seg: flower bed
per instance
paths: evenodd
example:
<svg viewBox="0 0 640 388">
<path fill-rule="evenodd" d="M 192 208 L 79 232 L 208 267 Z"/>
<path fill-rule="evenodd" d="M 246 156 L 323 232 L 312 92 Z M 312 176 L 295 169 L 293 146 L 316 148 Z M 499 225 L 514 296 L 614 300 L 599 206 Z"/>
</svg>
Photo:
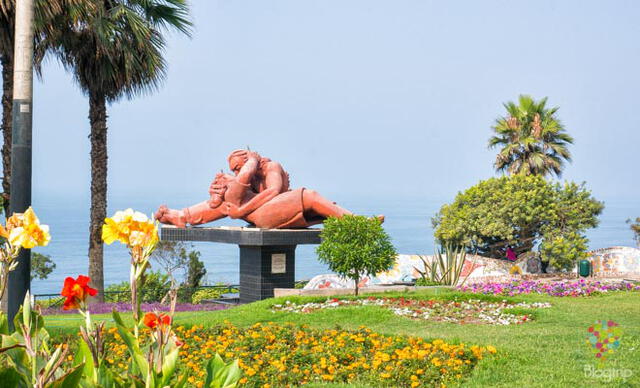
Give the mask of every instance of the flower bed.
<svg viewBox="0 0 640 388">
<path fill-rule="evenodd" d="M 238 358 L 243 374 L 240 384 L 247 387 L 282 387 L 295 386 L 312 382 L 358 382 L 375 386 L 398 387 L 424 387 L 443 386 L 450 381 L 458 380 L 466 376 L 483 356 L 497 351 L 491 346 L 485 347 L 447 344 L 441 340 L 429 341 L 417 337 L 391 336 L 381 335 L 363 327 L 356 331 L 332 330 L 319 330 L 291 324 L 258 323 L 249 328 L 239 328 L 229 324 L 212 328 L 200 326 L 174 328 L 176 333 L 184 343 L 180 349 L 181 367 L 192 374 L 187 381 L 193 386 L 201 387 L 206 376 L 205 363 L 218 353 L 227 359 Z M 127 354 L 125 345 L 112 329 L 107 335 L 114 336 L 115 341 L 108 341 L 107 363 L 125 366 Z M 148 341 L 148 331 L 144 330 L 141 336 L 143 342 Z"/>
<path fill-rule="evenodd" d="M 111 313 L 114 309 L 119 312 L 127 312 L 131 310 L 131 304 L 128 302 L 117 302 L 115 303 L 96 303 L 88 306 L 88 310 L 93 314 L 104 314 Z M 177 302 L 175 310 L 177 312 L 190 311 L 212 311 L 225 309 L 230 307 L 229 305 L 225 305 L 212 303 L 202 304 L 178 303 Z M 161 311 L 166 312 L 170 310 L 170 305 L 159 303 L 141 303 L 141 311 L 146 312 Z M 60 307 L 50 307 L 42 310 L 42 315 L 72 314 L 76 312 L 73 310 L 65 310 Z"/>
<path fill-rule="evenodd" d="M 318 310 L 335 308 L 347 306 L 378 306 L 388 308 L 397 315 L 417 319 L 466 324 L 491 324 L 500 325 L 519 324 L 531 320 L 531 316 L 527 314 L 518 314 L 507 311 L 514 308 L 525 309 L 547 308 L 552 306 L 548 303 L 510 303 L 505 301 L 499 302 L 490 302 L 477 300 L 457 301 L 419 300 L 400 298 L 380 298 L 371 297 L 364 299 L 329 299 L 324 302 L 300 304 L 292 303 L 288 301 L 284 304 L 271 306 L 274 312 L 280 311 L 296 313 L 310 313 Z"/>
<path fill-rule="evenodd" d="M 515 279 L 509 282 L 490 282 L 458 287 L 458 289 L 465 292 L 478 293 L 493 295 L 513 296 L 523 294 L 544 294 L 552 296 L 565 297 L 570 296 L 574 297 L 587 296 L 615 291 L 640 291 L 640 285 L 635 285 L 629 282 L 620 281 L 614 282 L 603 282 L 599 281 L 582 279 L 578 280 L 566 280 L 550 282 L 538 281 L 524 281 Z"/>
</svg>

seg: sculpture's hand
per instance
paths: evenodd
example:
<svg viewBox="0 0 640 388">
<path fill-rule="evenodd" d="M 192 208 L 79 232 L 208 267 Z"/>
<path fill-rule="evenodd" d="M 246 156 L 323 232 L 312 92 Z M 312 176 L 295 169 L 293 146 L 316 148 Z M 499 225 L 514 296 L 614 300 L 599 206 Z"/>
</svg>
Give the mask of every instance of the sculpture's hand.
<svg viewBox="0 0 640 388">
<path fill-rule="evenodd" d="M 210 185 L 209 189 L 209 193 L 212 197 L 214 194 L 223 195 L 226 190 L 226 185 L 219 184 L 215 182 L 214 182 Z"/>
<path fill-rule="evenodd" d="M 236 219 L 240 218 L 244 216 L 241 212 L 239 207 L 237 205 L 227 202 L 226 201 L 223 205 L 223 212 L 227 214 L 230 218 Z"/>
<path fill-rule="evenodd" d="M 247 158 L 250 159 L 254 159 L 259 161 L 261 158 L 261 157 L 257 152 L 251 151 L 247 151 Z"/>
</svg>

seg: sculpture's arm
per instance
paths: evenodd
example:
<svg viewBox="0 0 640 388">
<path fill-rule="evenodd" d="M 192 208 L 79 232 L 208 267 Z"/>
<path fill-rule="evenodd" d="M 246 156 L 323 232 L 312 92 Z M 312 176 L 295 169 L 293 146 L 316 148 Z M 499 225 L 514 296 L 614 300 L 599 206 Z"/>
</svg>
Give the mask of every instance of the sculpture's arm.
<svg viewBox="0 0 640 388">
<path fill-rule="evenodd" d="M 268 172 L 265 178 L 267 188 L 256 195 L 251 199 L 234 210 L 233 205 L 227 205 L 229 210 L 228 213 L 231 218 L 241 218 L 248 215 L 281 193 L 284 184 L 281 172 L 281 168 L 275 168 Z"/>
<path fill-rule="evenodd" d="M 240 170 L 237 176 L 235 177 L 236 181 L 246 186 L 250 185 L 251 181 L 255 175 L 259 166 L 259 162 L 260 160 L 256 153 L 249 153 L 248 158 L 246 162 Z"/>
</svg>

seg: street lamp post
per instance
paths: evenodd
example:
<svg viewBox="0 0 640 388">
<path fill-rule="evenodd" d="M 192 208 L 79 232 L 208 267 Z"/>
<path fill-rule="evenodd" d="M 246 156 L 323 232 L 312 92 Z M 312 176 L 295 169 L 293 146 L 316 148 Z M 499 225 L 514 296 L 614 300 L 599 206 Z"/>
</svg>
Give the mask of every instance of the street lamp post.
<svg viewBox="0 0 640 388">
<path fill-rule="evenodd" d="M 11 157 L 11 172 L 10 213 L 23 212 L 31 205 L 32 147 L 32 110 L 34 33 L 33 28 L 34 6 L 34 0 L 16 0 L 15 21 L 14 78 L 13 107 L 13 123 Z M 31 254 L 30 250 L 23 249 L 18 257 L 18 267 L 10 273 L 8 285 L 8 317 L 11 324 L 23 301 L 25 295 L 30 288 L 30 278 Z"/>
</svg>

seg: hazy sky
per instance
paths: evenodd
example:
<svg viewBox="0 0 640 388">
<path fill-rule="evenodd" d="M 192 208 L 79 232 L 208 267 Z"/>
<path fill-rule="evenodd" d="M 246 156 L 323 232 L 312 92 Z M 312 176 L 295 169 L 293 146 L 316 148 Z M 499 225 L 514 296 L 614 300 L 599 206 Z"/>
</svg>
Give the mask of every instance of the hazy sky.
<svg viewBox="0 0 640 388">
<path fill-rule="evenodd" d="M 574 162 L 566 168 L 565 178 L 586 182 L 598 197 L 611 198 L 634 198 L 640 187 L 638 170 L 640 63 L 640 1 L 527 1 L 323 0 L 319 1 L 199 0 L 191 2 L 195 28 L 192 39 L 171 33 L 166 55 L 169 65 L 168 77 L 160 92 L 109 106 L 109 192 L 111 198 L 168 198 L 202 193 L 203 199 L 214 173 L 225 166 L 229 151 L 247 146 L 281 162 L 291 175 L 293 186 L 307 186 L 338 200 L 344 196 L 388 197 L 419 196 L 450 199 L 456 192 L 493 175 L 494 152 L 485 147 L 495 118 L 504 113 L 502 103 L 524 93 L 537 97 L 549 96 L 549 105 L 560 106 L 559 116 L 574 139 Z M 34 196 L 40 198 L 68 193 L 86 196 L 89 190 L 88 100 L 55 61 L 48 61 L 42 82 L 35 84 L 34 131 Z"/>
</svg>

